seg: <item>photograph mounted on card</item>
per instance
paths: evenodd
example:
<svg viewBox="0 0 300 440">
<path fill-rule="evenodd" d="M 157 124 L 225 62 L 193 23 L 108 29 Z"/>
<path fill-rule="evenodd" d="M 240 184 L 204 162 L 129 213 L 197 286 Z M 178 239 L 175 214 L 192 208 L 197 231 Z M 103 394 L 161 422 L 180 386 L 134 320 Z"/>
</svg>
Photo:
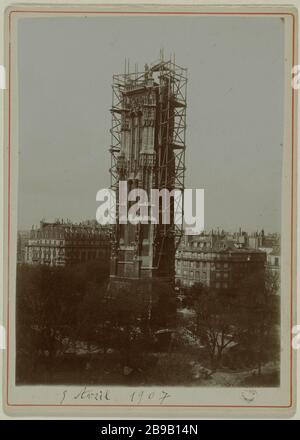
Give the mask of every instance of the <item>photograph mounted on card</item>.
<svg viewBox="0 0 300 440">
<path fill-rule="evenodd" d="M 295 406 L 296 361 L 292 341 L 295 322 L 296 162 L 296 104 L 297 74 L 293 68 L 297 63 L 297 10 L 291 7 L 155 6 L 97 6 L 19 5 L 6 9 L 6 63 L 8 82 L 5 101 L 6 122 L 5 181 L 5 306 L 7 337 L 3 402 L 9 415 L 62 415 L 107 416 L 178 417 L 178 407 L 181 417 L 221 416 L 292 416 Z"/>
</svg>

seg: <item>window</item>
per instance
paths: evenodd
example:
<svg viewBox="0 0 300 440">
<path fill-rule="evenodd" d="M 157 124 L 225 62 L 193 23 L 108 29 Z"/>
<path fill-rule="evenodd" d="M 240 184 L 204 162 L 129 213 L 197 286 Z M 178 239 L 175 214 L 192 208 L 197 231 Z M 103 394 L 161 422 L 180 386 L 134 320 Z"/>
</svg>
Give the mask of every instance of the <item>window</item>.
<svg viewBox="0 0 300 440">
<path fill-rule="evenodd" d="M 220 288 L 221 286 L 220 282 L 217 282 L 216 284 L 216 288 Z"/>
</svg>

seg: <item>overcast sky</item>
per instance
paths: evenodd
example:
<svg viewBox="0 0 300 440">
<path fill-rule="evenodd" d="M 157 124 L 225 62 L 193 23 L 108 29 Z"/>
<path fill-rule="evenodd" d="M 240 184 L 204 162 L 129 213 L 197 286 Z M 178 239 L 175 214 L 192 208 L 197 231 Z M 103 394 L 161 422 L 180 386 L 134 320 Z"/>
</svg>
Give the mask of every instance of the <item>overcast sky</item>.
<svg viewBox="0 0 300 440">
<path fill-rule="evenodd" d="M 280 18 L 198 17 L 98 17 L 92 18 L 32 18 L 19 20 L 19 137 L 20 141 L 19 228 L 26 229 L 43 219 L 68 218 L 74 221 L 95 218 L 97 205 L 95 199 L 98 189 L 109 186 L 109 164 L 111 86 L 112 74 L 124 72 L 124 58 L 130 58 L 132 68 L 136 62 L 141 69 L 159 57 L 160 48 L 164 48 L 165 58 L 172 52 L 176 52 L 176 63 L 188 68 L 188 111 L 187 115 L 186 188 L 205 188 L 205 229 L 219 227 L 232 230 L 239 227 L 251 231 L 262 228 L 268 231 L 280 231 L 280 203 L 283 130 L 283 71 L 284 23 Z"/>
</svg>

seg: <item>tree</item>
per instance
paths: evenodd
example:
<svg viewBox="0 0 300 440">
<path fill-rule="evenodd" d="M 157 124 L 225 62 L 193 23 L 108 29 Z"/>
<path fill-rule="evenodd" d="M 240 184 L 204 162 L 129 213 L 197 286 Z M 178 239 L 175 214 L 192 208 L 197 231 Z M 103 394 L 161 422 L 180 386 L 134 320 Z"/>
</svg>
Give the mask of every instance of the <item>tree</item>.
<svg viewBox="0 0 300 440">
<path fill-rule="evenodd" d="M 211 365 L 212 369 L 217 369 L 221 364 L 223 352 L 230 344 L 234 342 L 237 336 L 238 327 L 236 324 L 237 317 L 235 315 L 235 310 L 225 296 L 214 290 L 205 289 L 199 292 L 198 300 L 196 302 L 196 314 L 195 333 L 200 338 L 201 344 L 204 344 L 210 357 Z"/>
<path fill-rule="evenodd" d="M 17 376 L 20 380 L 29 380 L 33 375 L 33 367 L 37 368 L 41 364 L 41 371 L 46 371 L 46 377 L 40 379 L 43 381 L 51 380 L 52 376 L 61 360 L 64 353 L 75 343 L 78 330 L 82 321 L 82 315 L 80 307 L 92 284 L 95 290 L 100 290 L 102 281 L 105 276 L 105 269 L 101 270 L 101 263 L 98 267 L 85 264 L 67 267 L 59 267 L 22 265 L 17 268 L 16 310 Z M 86 301 L 86 309 L 94 307 L 94 303 Z M 92 328 L 93 321 L 89 320 Z M 102 273 L 100 278 L 98 272 Z"/>
<path fill-rule="evenodd" d="M 278 272 L 267 269 L 265 272 L 265 287 L 266 293 L 268 296 L 273 295 L 277 295 L 279 290 L 280 284 L 280 277 Z"/>
<path fill-rule="evenodd" d="M 109 326 L 110 314 L 107 305 L 106 297 L 107 283 L 103 282 L 100 289 L 96 283 L 88 283 L 86 291 L 78 307 L 78 324 L 74 332 L 74 339 L 78 341 L 82 341 L 86 342 L 88 351 L 91 352 L 91 346 L 94 345 L 102 348 L 105 354 L 107 350 L 110 347 L 111 333 Z"/>
<path fill-rule="evenodd" d="M 138 280 L 130 284 L 121 287 L 113 286 L 110 289 L 110 299 L 107 299 L 107 305 L 109 312 L 110 329 L 114 337 L 114 347 L 120 351 L 125 365 L 142 364 L 142 357 L 146 358 L 146 353 L 150 351 L 156 340 L 156 335 L 157 331 L 162 329 L 166 330 L 175 325 L 176 313 L 176 302 L 175 293 L 171 285 L 158 280 Z"/>
<path fill-rule="evenodd" d="M 176 301 L 175 291 L 172 284 L 157 280 L 152 281 L 151 303 L 150 306 L 151 308 L 149 317 L 150 317 L 149 325 L 152 333 L 160 329 L 164 329 L 170 327 L 174 327 L 176 323 L 176 312 L 177 308 Z"/>
<path fill-rule="evenodd" d="M 112 334 L 112 338 L 113 347 L 121 353 L 124 366 L 134 365 L 138 354 L 142 353 L 146 347 L 146 324 L 148 309 L 148 305 L 144 298 L 144 294 L 138 290 L 136 284 L 135 288 L 128 286 L 124 286 L 118 290 L 117 294 L 109 298 L 106 303 L 109 313 L 110 331 Z"/>
<path fill-rule="evenodd" d="M 195 300 L 196 319 L 195 332 L 205 346 L 210 357 L 212 368 L 216 369 L 221 365 L 224 352 L 231 347 L 235 346 L 247 353 L 247 357 L 255 363 L 258 369 L 258 373 L 261 374 L 262 363 L 270 359 L 275 359 L 279 351 L 279 340 L 274 330 L 279 321 L 278 314 L 278 303 L 276 306 L 276 297 L 272 293 L 277 289 L 275 280 L 267 277 L 264 270 L 243 278 L 237 290 L 231 291 L 206 288 L 202 286 L 195 286 L 192 293 Z"/>
<path fill-rule="evenodd" d="M 234 302 L 234 306 L 237 311 L 238 320 L 237 324 L 239 329 L 237 340 L 238 344 L 248 352 L 249 358 L 252 358 L 257 368 L 259 374 L 261 374 L 263 363 L 269 360 L 277 360 L 280 351 L 279 340 L 275 330 L 279 322 L 279 305 L 278 298 L 275 294 L 278 288 L 277 280 L 265 270 L 261 270 L 254 274 L 249 275 L 241 283 Z"/>
</svg>

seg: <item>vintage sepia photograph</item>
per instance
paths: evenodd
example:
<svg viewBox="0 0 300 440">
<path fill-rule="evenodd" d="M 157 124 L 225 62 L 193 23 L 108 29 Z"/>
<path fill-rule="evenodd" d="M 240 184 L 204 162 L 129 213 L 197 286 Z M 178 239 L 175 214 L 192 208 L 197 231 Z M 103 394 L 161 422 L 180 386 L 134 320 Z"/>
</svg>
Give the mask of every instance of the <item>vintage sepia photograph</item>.
<svg viewBox="0 0 300 440">
<path fill-rule="evenodd" d="M 9 287 L 14 293 L 9 367 L 13 389 L 55 390 L 54 404 L 115 403 L 112 389 L 132 390 L 128 404 L 179 404 L 180 394 L 173 400 L 172 390 L 179 387 L 194 395 L 189 400 L 196 406 L 200 395 L 212 405 L 214 394 L 225 401 L 227 390 L 239 390 L 239 404 L 251 405 L 268 393 L 267 402 L 282 405 L 281 397 L 272 401 L 272 392 L 289 392 L 290 354 L 289 338 L 291 299 L 288 283 L 291 216 L 290 203 L 285 201 L 283 188 L 290 192 L 291 125 L 290 100 L 286 77 L 291 55 L 291 27 L 294 23 L 292 14 L 206 15 L 122 15 L 40 13 L 15 13 L 13 43 L 17 49 L 11 57 L 11 109 L 17 129 L 15 137 L 15 202 L 13 230 L 15 257 L 10 269 L 14 275 Z M 32 390 L 30 399 L 37 403 L 40 398 Z"/>
</svg>

